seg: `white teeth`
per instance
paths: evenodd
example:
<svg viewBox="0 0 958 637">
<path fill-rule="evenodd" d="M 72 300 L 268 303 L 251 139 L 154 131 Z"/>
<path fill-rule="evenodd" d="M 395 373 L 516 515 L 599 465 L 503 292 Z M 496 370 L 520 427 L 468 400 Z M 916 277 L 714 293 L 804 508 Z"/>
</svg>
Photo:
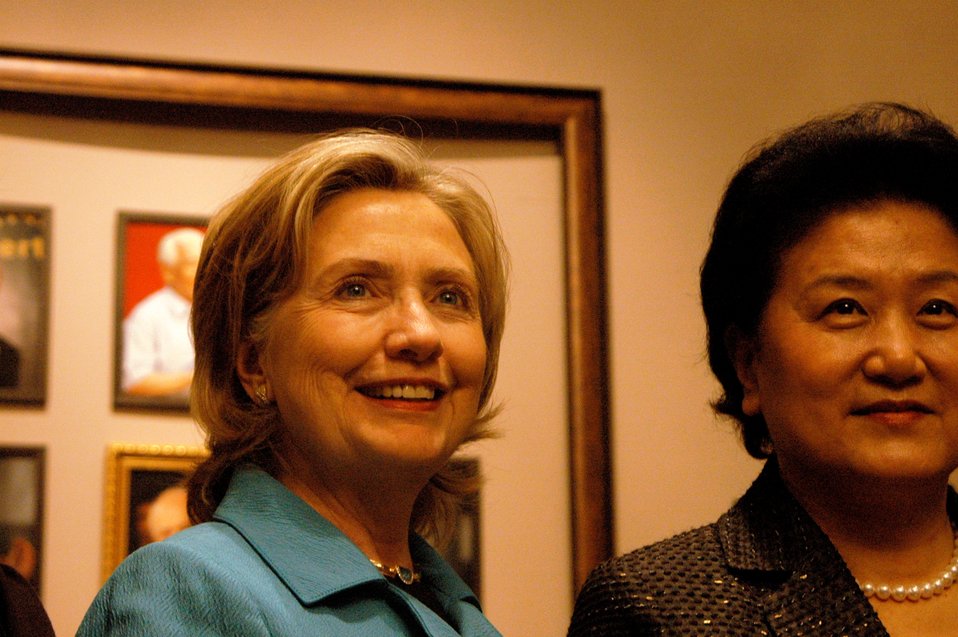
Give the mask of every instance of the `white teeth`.
<svg viewBox="0 0 958 637">
<path fill-rule="evenodd" d="M 390 398 L 417 399 L 425 399 L 430 400 L 434 399 L 436 391 L 435 388 L 421 385 L 395 385 L 393 386 L 384 386 L 371 388 L 367 394 L 375 397 Z"/>
</svg>

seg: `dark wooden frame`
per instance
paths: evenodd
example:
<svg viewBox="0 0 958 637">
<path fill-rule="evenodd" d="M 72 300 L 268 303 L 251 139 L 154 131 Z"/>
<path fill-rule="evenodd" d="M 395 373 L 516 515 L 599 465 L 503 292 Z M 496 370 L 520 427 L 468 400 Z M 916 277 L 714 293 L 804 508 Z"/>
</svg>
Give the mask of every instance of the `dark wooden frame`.
<svg viewBox="0 0 958 637">
<path fill-rule="evenodd" d="M 30 446 L 1 446 L 0 451 L 0 462 L 15 459 L 26 459 L 32 461 L 36 469 L 36 479 L 33 486 L 36 506 L 36 520 L 29 534 L 31 540 L 35 541 L 36 557 L 36 566 L 30 581 L 38 591 L 40 590 L 44 558 L 43 559 L 44 530 L 43 526 L 44 514 L 46 467 L 46 451 L 44 447 Z"/>
<path fill-rule="evenodd" d="M 40 239 L 43 252 L 34 272 L 36 289 L 22 290 L 20 295 L 34 298 L 36 305 L 35 322 L 32 326 L 33 339 L 20 344 L 19 361 L 19 380 L 16 386 L 0 387 L 0 403 L 7 403 L 38 407 L 45 404 L 46 398 L 48 371 L 48 342 L 50 291 L 51 235 L 52 213 L 48 207 L 0 204 L 0 242 L 9 239 L 24 239 L 7 236 L 5 229 L 5 217 L 12 216 L 27 220 L 33 217 L 37 222 L 33 239 Z M 28 245 L 13 247 L 17 252 Z M 0 285 L 10 285 L 8 281 Z"/>
<path fill-rule="evenodd" d="M 313 132 L 344 125 L 380 125 L 386 121 L 413 128 L 416 135 L 496 140 L 535 139 L 556 141 L 564 171 L 567 361 L 573 587 L 577 590 L 590 569 L 613 551 L 609 430 L 606 307 L 601 134 L 602 124 L 601 101 L 598 91 L 342 75 L 69 56 L 0 49 L 0 108 L 24 112 L 233 129 Z"/>
<path fill-rule="evenodd" d="M 128 231 L 131 224 L 145 223 L 168 225 L 170 230 L 185 226 L 205 227 L 208 221 L 205 217 L 174 214 L 120 211 L 117 218 L 117 252 L 115 288 L 114 329 L 114 376 L 113 381 L 114 407 L 118 409 L 137 410 L 155 410 L 182 413 L 188 413 L 188 400 L 187 396 L 173 397 L 155 397 L 133 396 L 122 389 L 122 370 L 124 350 L 123 333 L 124 308 L 126 304 L 124 293 L 127 274 L 125 266 L 128 244 Z"/>
</svg>

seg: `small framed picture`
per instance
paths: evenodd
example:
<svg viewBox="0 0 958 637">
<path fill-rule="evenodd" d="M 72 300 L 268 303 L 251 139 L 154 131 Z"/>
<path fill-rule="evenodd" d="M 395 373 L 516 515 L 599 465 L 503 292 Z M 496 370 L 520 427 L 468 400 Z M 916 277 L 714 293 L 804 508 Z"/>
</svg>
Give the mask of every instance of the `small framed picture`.
<svg viewBox="0 0 958 637">
<path fill-rule="evenodd" d="M 44 474 L 45 451 L 41 447 L 0 447 L 0 561 L 12 567 L 39 590 L 42 567 Z"/>
<path fill-rule="evenodd" d="M 42 405 L 46 398 L 48 310 L 49 306 L 50 219 L 50 212 L 47 208 L 0 205 L 0 402 Z"/>
<path fill-rule="evenodd" d="M 480 492 L 462 503 L 453 534 L 446 545 L 438 548 L 440 553 L 478 597 L 481 599 L 481 575 Z M 478 476 L 480 472 L 479 458 L 462 456 L 452 458 L 458 474 Z"/>
<path fill-rule="evenodd" d="M 123 409 L 187 410 L 189 386 L 192 378 L 194 353 L 189 324 L 194 279 L 207 221 L 201 218 L 152 213 L 120 212 L 118 220 L 115 332 L 114 407 Z"/>
<path fill-rule="evenodd" d="M 104 582 L 124 558 L 139 547 L 165 538 L 189 525 L 186 506 L 186 481 L 198 463 L 208 455 L 204 448 L 183 446 L 131 445 L 118 443 L 110 446 L 108 453 L 105 491 L 104 542 L 102 576 Z"/>
</svg>

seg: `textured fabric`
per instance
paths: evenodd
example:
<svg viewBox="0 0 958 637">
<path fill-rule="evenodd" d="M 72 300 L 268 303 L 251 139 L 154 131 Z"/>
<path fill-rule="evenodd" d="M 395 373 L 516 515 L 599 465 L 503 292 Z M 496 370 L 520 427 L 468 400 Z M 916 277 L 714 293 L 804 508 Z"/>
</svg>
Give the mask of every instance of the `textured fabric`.
<svg viewBox="0 0 958 637">
<path fill-rule="evenodd" d="M 190 303 L 170 287 L 166 286 L 146 297 L 135 306 L 123 323 L 123 347 L 122 388 L 127 389 L 153 373 L 172 373 L 193 371 L 194 351 L 189 328 Z"/>
<path fill-rule="evenodd" d="M 384 636 L 500 636 L 482 614 L 474 594 L 423 539 L 413 535 L 411 549 L 424 584 L 431 588 L 454 628 L 450 626 L 421 602 L 382 576 L 347 537 L 281 484 L 257 469 L 238 470 L 212 522 L 201 524 L 137 551 L 124 561 L 97 596 L 78 632 L 78 637 L 121 636 L 289 635 Z"/>
<path fill-rule="evenodd" d="M 692 530 L 601 564 L 590 575 L 577 599 L 569 633 L 569 637 L 654 635 L 659 636 L 824 636 L 887 637 L 886 631 L 833 545 L 787 490 L 772 459 L 744 496 L 714 524 Z M 955 519 L 956 495 L 949 491 L 949 514 Z"/>
<path fill-rule="evenodd" d="M 12 568 L 6 565 L 0 565 L 0 637 L 54 637 L 54 630 L 37 594 L 31 584 Z"/>
</svg>

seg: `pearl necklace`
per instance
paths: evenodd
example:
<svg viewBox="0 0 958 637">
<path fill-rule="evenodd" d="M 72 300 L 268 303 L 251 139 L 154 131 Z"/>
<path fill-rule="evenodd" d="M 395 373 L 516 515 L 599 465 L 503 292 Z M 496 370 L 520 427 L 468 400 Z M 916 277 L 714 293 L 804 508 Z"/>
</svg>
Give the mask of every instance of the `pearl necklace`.
<svg viewBox="0 0 958 637">
<path fill-rule="evenodd" d="M 897 602 L 911 601 L 915 602 L 930 599 L 943 593 L 953 585 L 958 579 L 958 535 L 953 528 L 955 534 L 953 551 L 951 559 L 947 567 L 936 579 L 911 586 L 891 586 L 886 584 L 876 585 L 869 583 L 858 583 L 861 590 L 867 598 L 875 598 L 880 601 L 890 600 Z"/>
<path fill-rule="evenodd" d="M 406 585 L 410 585 L 420 580 L 421 575 L 413 569 L 407 568 L 400 565 L 387 566 L 369 557 L 369 560 L 377 569 L 383 575 L 388 578 L 397 579 Z"/>
</svg>

